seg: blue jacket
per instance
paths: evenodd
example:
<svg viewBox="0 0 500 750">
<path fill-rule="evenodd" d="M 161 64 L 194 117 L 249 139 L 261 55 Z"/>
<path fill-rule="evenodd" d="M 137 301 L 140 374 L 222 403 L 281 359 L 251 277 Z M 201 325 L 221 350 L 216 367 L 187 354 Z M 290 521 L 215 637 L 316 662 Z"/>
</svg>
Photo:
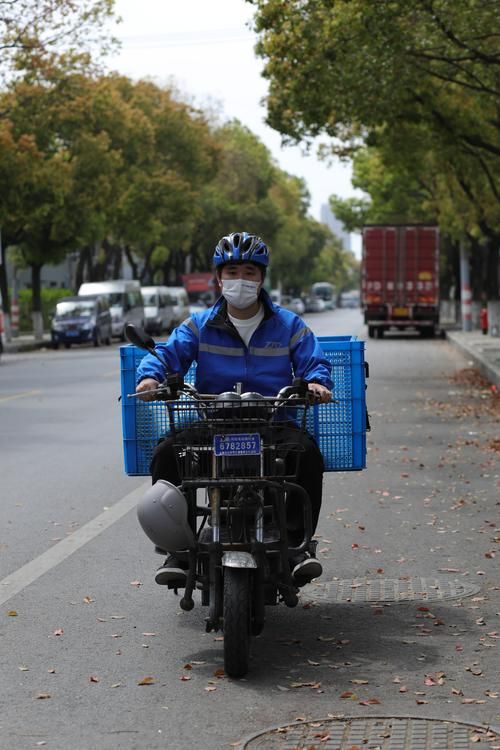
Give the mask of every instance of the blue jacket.
<svg viewBox="0 0 500 750">
<path fill-rule="evenodd" d="M 157 344 L 156 349 L 167 364 L 168 370 L 150 353 L 143 358 L 137 370 L 137 383 L 148 376 L 162 383 L 167 372 L 186 374 L 193 361 L 197 362 L 195 386 L 202 393 L 219 393 L 232 390 L 236 382 L 242 382 L 242 392 L 255 391 L 265 396 L 274 396 L 283 386 L 291 384 L 294 377 L 300 377 L 309 382 L 316 382 L 332 389 L 331 366 L 325 357 L 316 337 L 299 316 L 292 312 L 274 305 L 267 293 L 262 289 L 260 296 L 265 312 L 264 318 L 253 334 L 248 348 L 228 318 L 226 301 L 222 297 L 210 308 L 205 311 L 194 313 L 174 330 L 166 343 Z"/>
</svg>

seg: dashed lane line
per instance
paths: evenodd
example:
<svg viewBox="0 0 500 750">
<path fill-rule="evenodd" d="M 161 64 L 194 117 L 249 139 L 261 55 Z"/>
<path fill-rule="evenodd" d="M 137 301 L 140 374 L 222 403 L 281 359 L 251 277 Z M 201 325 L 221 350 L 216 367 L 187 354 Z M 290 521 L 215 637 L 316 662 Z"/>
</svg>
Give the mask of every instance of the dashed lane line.
<svg viewBox="0 0 500 750">
<path fill-rule="evenodd" d="M 120 519 L 135 507 L 150 483 L 146 482 L 128 494 L 108 509 L 34 559 L 0 581 L 0 605 L 1 605 L 20 592 L 44 574 L 65 560 L 76 551 L 92 540 Z"/>
</svg>

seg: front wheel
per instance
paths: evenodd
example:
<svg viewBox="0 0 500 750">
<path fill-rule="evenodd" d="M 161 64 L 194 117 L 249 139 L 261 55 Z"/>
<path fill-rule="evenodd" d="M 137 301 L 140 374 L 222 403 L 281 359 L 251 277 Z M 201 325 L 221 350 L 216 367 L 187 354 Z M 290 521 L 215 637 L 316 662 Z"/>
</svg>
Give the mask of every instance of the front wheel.
<svg viewBox="0 0 500 750">
<path fill-rule="evenodd" d="M 249 664 L 250 630 L 250 582 L 248 570 L 225 567 L 224 572 L 223 630 L 224 634 L 224 670 L 228 676 L 236 678 L 245 676 L 248 672 Z"/>
</svg>

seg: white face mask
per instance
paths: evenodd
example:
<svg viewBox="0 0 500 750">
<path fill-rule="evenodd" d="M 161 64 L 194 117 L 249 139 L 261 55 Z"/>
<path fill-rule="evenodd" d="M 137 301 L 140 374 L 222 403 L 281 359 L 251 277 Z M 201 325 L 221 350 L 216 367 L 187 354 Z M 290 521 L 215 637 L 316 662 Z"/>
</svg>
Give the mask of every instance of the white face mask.
<svg viewBox="0 0 500 750">
<path fill-rule="evenodd" d="M 257 301 L 261 283 L 243 279 L 227 279 L 222 281 L 222 293 L 226 301 L 238 309 L 245 309 Z"/>
</svg>

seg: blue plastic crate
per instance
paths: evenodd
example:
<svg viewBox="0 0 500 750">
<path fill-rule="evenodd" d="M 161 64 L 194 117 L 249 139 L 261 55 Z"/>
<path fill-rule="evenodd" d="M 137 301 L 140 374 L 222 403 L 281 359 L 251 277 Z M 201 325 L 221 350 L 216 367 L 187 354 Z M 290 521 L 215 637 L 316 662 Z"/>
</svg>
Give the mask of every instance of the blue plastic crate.
<svg viewBox="0 0 500 750">
<path fill-rule="evenodd" d="M 314 407 L 309 411 L 307 428 L 315 436 L 324 457 L 326 471 L 362 470 L 366 465 L 366 418 L 365 393 L 364 342 L 348 336 L 318 337 L 326 357 L 332 365 L 334 403 Z M 125 471 L 128 475 L 150 475 L 149 466 L 155 446 L 169 430 L 168 419 L 164 402 L 146 402 L 126 397 L 135 392 L 136 368 L 146 352 L 131 345 L 120 347 L 121 370 L 122 418 L 124 449 Z M 194 383 L 196 366 L 192 366 L 186 376 L 186 382 Z"/>
</svg>

